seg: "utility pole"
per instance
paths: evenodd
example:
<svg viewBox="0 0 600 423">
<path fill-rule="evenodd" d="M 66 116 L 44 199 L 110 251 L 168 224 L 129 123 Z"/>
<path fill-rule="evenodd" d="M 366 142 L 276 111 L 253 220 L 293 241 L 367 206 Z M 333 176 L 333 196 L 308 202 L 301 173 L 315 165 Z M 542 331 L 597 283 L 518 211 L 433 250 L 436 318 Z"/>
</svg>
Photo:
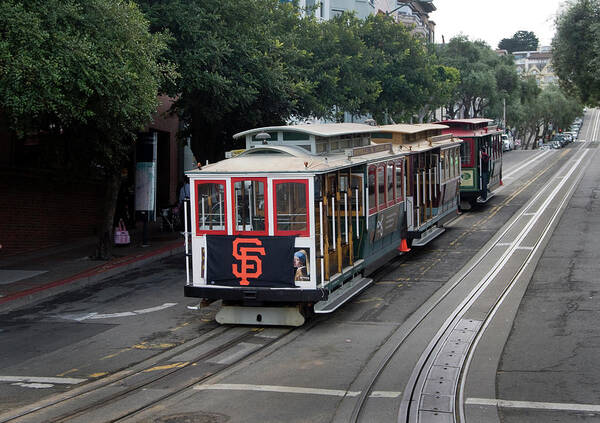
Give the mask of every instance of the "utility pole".
<svg viewBox="0 0 600 423">
<path fill-rule="evenodd" d="M 506 123 L 506 100 L 507 99 L 503 98 L 503 121 L 504 133 L 506 133 L 506 128 L 507 130 Z"/>
</svg>

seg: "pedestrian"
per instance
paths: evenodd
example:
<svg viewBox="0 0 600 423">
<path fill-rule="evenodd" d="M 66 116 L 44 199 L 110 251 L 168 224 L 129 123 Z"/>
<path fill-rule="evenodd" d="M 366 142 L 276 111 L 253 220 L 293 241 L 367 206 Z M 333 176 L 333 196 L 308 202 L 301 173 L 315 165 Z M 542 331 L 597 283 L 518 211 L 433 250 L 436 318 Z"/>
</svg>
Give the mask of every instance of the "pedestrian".
<svg viewBox="0 0 600 423">
<path fill-rule="evenodd" d="M 488 187 L 489 179 L 489 156 L 485 150 L 485 146 L 481 146 L 480 159 L 481 166 L 480 170 L 481 174 L 481 188 L 480 195 L 482 200 L 485 201 L 487 200 Z"/>
<path fill-rule="evenodd" d="M 190 199 L 190 187 L 189 178 L 186 176 L 184 176 L 183 184 L 180 189 L 179 194 L 178 210 L 181 224 L 185 224 L 184 219 L 185 213 L 184 209 L 185 205 L 185 201 Z M 188 225 L 188 230 L 191 231 L 190 223 L 191 218 L 188 212 L 188 217 L 187 221 Z"/>
</svg>

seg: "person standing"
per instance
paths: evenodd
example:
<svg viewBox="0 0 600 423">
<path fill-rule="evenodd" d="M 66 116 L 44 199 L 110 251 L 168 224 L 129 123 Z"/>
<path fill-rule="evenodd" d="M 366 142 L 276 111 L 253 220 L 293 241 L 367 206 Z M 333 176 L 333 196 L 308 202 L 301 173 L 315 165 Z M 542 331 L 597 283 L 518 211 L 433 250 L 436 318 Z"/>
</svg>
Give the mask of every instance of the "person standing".
<svg viewBox="0 0 600 423">
<path fill-rule="evenodd" d="M 185 175 L 183 184 L 179 192 L 179 202 L 178 204 L 180 221 L 183 226 L 185 224 L 184 219 L 185 213 L 184 209 L 185 205 L 185 201 L 190 199 L 190 187 L 189 178 Z M 188 230 L 192 231 L 190 225 L 191 219 L 189 212 L 188 214 Z"/>
<path fill-rule="evenodd" d="M 487 200 L 487 195 L 488 189 L 487 189 L 489 181 L 489 160 L 490 158 L 486 151 L 484 146 L 481 146 L 480 157 L 481 169 L 480 167 L 481 175 L 481 188 L 480 195 L 482 200 L 485 201 Z"/>
</svg>

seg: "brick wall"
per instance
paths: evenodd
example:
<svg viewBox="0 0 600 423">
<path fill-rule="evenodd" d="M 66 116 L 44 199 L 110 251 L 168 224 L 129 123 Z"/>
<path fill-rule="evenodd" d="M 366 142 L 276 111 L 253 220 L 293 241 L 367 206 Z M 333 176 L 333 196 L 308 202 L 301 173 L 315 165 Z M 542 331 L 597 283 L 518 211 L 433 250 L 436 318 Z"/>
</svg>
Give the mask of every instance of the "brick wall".
<svg viewBox="0 0 600 423">
<path fill-rule="evenodd" d="M 97 183 L 84 183 L 57 178 L 50 173 L 28 170 L 0 170 L 0 243 L 3 247 L 0 253 L 5 256 L 56 245 L 71 239 L 93 236 L 96 230 L 97 223 L 102 214 L 103 188 Z"/>
</svg>

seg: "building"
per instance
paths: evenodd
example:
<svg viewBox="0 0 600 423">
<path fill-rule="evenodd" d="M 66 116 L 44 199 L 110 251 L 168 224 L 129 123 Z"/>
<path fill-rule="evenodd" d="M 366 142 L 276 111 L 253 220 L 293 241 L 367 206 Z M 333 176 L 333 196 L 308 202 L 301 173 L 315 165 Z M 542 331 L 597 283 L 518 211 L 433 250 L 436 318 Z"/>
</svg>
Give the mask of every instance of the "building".
<svg viewBox="0 0 600 423">
<path fill-rule="evenodd" d="M 433 43 L 435 38 L 435 23 L 429 19 L 429 13 L 436 10 L 432 0 L 314 0 L 299 0 L 299 6 L 308 10 L 312 10 L 316 17 L 327 20 L 339 15 L 346 11 L 354 11 L 357 17 L 363 19 L 372 14 L 381 13 L 389 14 L 393 16 L 397 22 L 413 28 L 413 33 L 420 35 L 429 42 Z"/>
<path fill-rule="evenodd" d="M 535 77 L 537 82 L 540 87 L 544 87 L 553 84 L 558 83 L 558 77 L 554 74 L 552 66 L 552 53 L 550 47 L 541 47 L 536 51 L 525 51 L 513 52 L 513 55 L 517 69 L 517 72 L 522 76 L 531 76 Z"/>
<path fill-rule="evenodd" d="M 64 138 L 58 131 L 54 134 L 42 132 L 21 138 L 10 132 L 0 132 L 0 196 L 2 203 L 0 210 L 0 255 L 5 256 L 50 247 L 75 239 L 95 236 L 104 211 L 105 186 L 97 171 L 92 159 L 88 159 L 76 173 L 69 165 L 69 158 L 77 148 L 77 140 Z M 176 134 L 179 128 L 179 118 L 168 113 L 173 100 L 166 97 L 159 97 L 159 108 L 145 132 L 139 134 L 138 141 L 151 140 L 154 152 L 153 207 L 157 211 L 177 201 L 177 189 L 183 174 L 184 152 L 179 146 Z M 134 155 L 126 168 L 122 169 L 122 185 L 117 206 L 116 218 L 122 217 L 128 221 L 128 227 L 135 222 L 136 184 L 139 156 Z"/>
<path fill-rule="evenodd" d="M 395 17 L 396 21 L 405 25 L 413 28 L 412 32 L 423 37 L 428 42 L 435 43 L 435 22 L 429 19 L 429 14 L 436 10 L 432 0 L 381 0 L 377 3 L 386 3 L 379 6 L 383 12 L 391 14 Z"/>
</svg>

